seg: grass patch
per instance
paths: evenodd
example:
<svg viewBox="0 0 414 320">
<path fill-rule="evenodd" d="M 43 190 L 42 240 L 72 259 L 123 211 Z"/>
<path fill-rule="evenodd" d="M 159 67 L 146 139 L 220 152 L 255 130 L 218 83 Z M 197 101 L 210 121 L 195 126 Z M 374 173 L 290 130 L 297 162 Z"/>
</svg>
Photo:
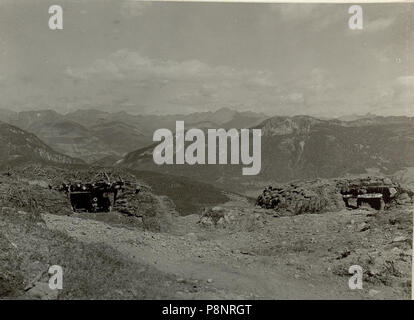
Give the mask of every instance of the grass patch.
<svg viewBox="0 0 414 320">
<path fill-rule="evenodd" d="M 47 269 L 52 265 L 61 265 L 64 271 L 63 289 L 59 295 L 59 299 L 166 299 L 173 298 L 176 291 L 186 289 L 187 284 L 175 282 L 175 277 L 162 273 L 150 266 L 136 263 L 124 257 L 117 251 L 102 243 L 86 244 L 69 237 L 65 233 L 48 230 L 40 216 L 34 212 L 24 212 L 11 208 L 3 207 L 0 216 L 0 249 L 0 299 L 25 298 L 25 287 L 31 283 L 38 274 L 44 274 L 37 281 L 48 283 Z"/>
</svg>

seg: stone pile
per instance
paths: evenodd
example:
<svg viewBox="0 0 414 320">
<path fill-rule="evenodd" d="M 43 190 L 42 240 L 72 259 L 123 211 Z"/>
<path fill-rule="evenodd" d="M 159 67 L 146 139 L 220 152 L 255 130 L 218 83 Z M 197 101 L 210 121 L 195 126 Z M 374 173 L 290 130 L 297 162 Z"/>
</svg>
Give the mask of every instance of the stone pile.
<svg viewBox="0 0 414 320">
<path fill-rule="evenodd" d="M 405 188 L 394 181 L 387 177 L 375 177 L 367 176 L 365 177 L 333 179 L 320 179 L 304 182 L 296 182 L 282 185 L 270 186 L 264 189 L 261 195 L 257 198 L 256 205 L 268 209 L 273 209 L 285 215 L 296 215 L 306 213 L 318 213 L 330 211 L 337 211 L 345 208 L 345 204 L 341 195 L 352 188 L 362 189 L 375 186 L 384 187 L 394 191 L 392 199 L 386 199 L 388 207 L 394 205 L 405 204 L 411 202 L 413 198 L 413 192 Z"/>
<path fill-rule="evenodd" d="M 292 183 L 291 184 L 275 186 L 270 186 L 264 189 L 262 194 L 257 198 L 256 205 L 268 209 L 273 209 L 281 212 L 287 215 L 296 215 L 306 213 L 316 213 L 328 211 L 337 211 L 345 207 L 337 185 L 331 181 L 316 180 L 316 181 Z"/>
</svg>

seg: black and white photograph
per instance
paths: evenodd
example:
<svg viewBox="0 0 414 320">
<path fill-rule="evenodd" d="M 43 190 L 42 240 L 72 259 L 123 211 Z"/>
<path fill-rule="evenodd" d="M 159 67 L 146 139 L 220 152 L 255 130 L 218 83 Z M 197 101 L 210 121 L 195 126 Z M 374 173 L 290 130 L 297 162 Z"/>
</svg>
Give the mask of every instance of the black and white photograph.
<svg viewBox="0 0 414 320">
<path fill-rule="evenodd" d="M 101 300 L 220 301 L 220 306 L 210 302 L 202 309 L 166 303 L 153 313 L 186 319 L 197 316 L 249 315 L 252 300 L 411 300 L 414 183 L 414 2 L 346 3 L 142 1 L 134 0 L 0 0 L 0 300 Z"/>
</svg>

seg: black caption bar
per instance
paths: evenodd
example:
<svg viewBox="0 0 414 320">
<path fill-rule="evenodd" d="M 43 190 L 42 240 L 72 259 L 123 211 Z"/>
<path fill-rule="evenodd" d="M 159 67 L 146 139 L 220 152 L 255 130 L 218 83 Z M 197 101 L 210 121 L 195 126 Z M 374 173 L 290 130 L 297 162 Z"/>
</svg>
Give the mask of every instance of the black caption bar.
<svg viewBox="0 0 414 320">
<path fill-rule="evenodd" d="M 244 301 L 240 300 L 228 301 L 209 301 L 163 300 L 149 301 L 145 300 L 135 301 L 76 301 L 72 300 L 58 301 L 4 301 L 0 302 L 0 308 L 4 313 L 8 307 L 14 316 L 27 312 L 32 318 L 34 314 L 53 315 L 56 319 L 63 315 L 67 317 L 83 316 L 89 313 L 95 318 L 102 316 L 118 319 L 122 319 L 124 315 L 130 319 L 164 319 L 168 320 L 201 319 L 274 319 L 299 316 L 314 316 L 319 318 L 325 316 L 331 318 L 339 313 L 350 317 L 367 315 L 371 319 L 377 315 L 388 316 L 395 316 L 395 310 L 403 311 L 404 307 L 411 310 L 413 301 L 287 301 Z"/>
</svg>

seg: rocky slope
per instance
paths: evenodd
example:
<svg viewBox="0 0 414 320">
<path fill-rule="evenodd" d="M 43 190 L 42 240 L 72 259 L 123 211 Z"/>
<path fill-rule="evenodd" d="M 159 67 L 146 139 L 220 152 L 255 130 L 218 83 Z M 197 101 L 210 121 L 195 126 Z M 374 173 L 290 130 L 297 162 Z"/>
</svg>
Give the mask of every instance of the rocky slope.
<svg viewBox="0 0 414 320">
<path fill-rule="evenodd" d="M 190 176 L 195 179 L 215 183 L 237 189 L 242 183 L 250 183 L 254 181 L 271 181 L 284 182 L 296 179 L 328 178 L 341 176 L 347 174 L 358 174 L 368 172 L 374 172 L 390 174 L 407 167 L 412 166 L 412 160 L 414 156 L 414 119 L 406 117 L 371 117 L 348 122 L 337 120 L 322 120 L 306 116 L 297 116 L 293 117 L 273 117 L 254 127 L 262 130 L 262 169 L 259 175 L 255 177 L 242 177 L 241 172 L 241 166 L 200 165 L 158 166 L 153 163 L 152 152 L 153 145 L 127 154 L 118 164 L 131 168 L 166 172 L 177 175 Z"/>
<path fill-rule="evenodd" d="M 37 137 L 33 134 L 27 132 L 16 127 L 0 121 L 0 166 L 4 167 L 5 166 L 31 162 L 43 162 L 63 164 L 82 164 L 84 161 L 67 156 L 57 152 L 44 143 Z"/>
<path fill-rule="evenodd" d="M 258 128 L 262 128 L 262 152 L 263 156 L 262 169 L 262 175 L 281 181 L 322 177 L 329 177 L 340 176 L 347 173 L 363 173 L 369 170 L 373 170 L 384 173 L 391 173 L 411 165 L 414 154 L 414 119 L 403 117 L 379 117 L 348 122 L 343 122 L 332 120 L 324 121 L 309 117 L 296 117 L 290 118 L 276 117 L 265 121 Z"/>
<path fill-rule="evenodd" d="M 412 235 L 412 203 L 402 202 L 381 211 L 365 208 L 328 211 L 318 214 L 301 214 L 293 216 L 282 216 L 273 210 L 259 208 L 243 196 L 227 193 L 225 203 L 212 202 L 218 197 L 214 190 L 203 187 L 196 189 L 194 183 L 149 172 L 132 172 L 118 168 L 107 174 L 117 177 L 120 173 L 131 186 L 121 199 L 121 203 L 110 213 L 72 213 L 66 195 L 47 187 L 60 181 L 89 180 L 97 175 L 99 169 L 88 168 L 69 170 L 63 166 L 46 166 L 30 165 L 16 168 L 10 176 L 0 176 L 0 298 L 61 299 L 146 299 L 339 299 L 409 299 L 411 290 Z M 62 265 L 64 272 L 64 289 L 57 292 L 48 289 L 47 267 L 54 264 Z M 350 290 L 348 268 L 356 263 L 363 268 L 363 290 Z M 176 213 L 186 206 L 174 199 L 183 199 L 203 210 L 183 216 Z M 336 196 L 327 191 L 326 195 L 335 203 Z M 140 185 L 141 193 L 134 193 L 135 185 Z M 287 202 L 293 212 L 295 203 Z"/>
</svg>

